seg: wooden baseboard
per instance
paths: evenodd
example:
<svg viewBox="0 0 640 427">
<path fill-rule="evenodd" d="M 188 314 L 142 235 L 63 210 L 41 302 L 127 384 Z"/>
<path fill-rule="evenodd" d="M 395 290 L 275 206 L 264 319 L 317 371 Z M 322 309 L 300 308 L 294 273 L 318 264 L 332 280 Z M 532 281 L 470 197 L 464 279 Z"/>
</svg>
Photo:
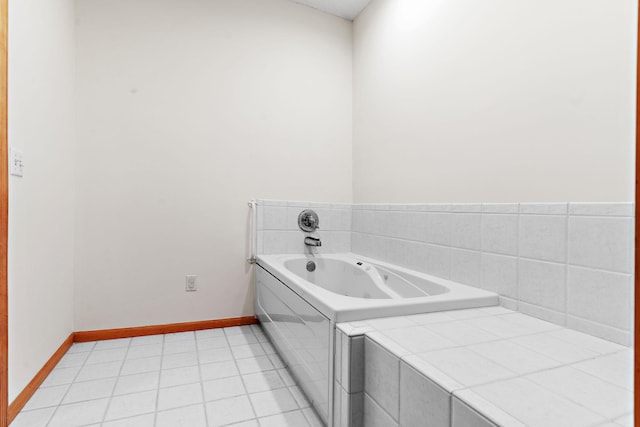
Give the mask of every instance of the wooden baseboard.
<svg viewBox="0 0 640 427">
<path fill-rule="evenodd" d="M 8 423 L 11 423 L 39 387 L 44 381 L 60 360 L 65 354 L 71 346 L 74 341 L 74 333 L 71 333 L 35 376 L 17 397 L 13 401 L 8 408 Z"/>
<path fill-rule="evenodd" d="M 201 321 L 159 325 L 135 327 L 112 329 L 74 332 L 74 342 L 82 342 L 134 337 L 150 335 L 172 333 L 193 331 L 206 329 L 210 329 L 257 324 L 255 316 L 242 317 Z"/>
</svg>

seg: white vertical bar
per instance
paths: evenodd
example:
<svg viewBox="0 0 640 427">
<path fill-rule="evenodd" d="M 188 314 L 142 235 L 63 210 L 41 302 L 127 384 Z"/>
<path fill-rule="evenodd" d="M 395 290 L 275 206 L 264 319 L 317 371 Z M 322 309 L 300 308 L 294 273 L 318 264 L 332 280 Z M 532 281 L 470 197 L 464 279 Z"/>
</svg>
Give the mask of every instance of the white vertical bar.
<svg viewBox="0 0 640 427">
<path fill-rule="evenodd" d="M 257 202 L 254 200 L 250 200 L 248 204 L 251 210 L 251 217 L 249 230 L 250 234 L 250 257 L 246 260 L 252 264 L 256 262 L 257 240 Z"/>
</svg>

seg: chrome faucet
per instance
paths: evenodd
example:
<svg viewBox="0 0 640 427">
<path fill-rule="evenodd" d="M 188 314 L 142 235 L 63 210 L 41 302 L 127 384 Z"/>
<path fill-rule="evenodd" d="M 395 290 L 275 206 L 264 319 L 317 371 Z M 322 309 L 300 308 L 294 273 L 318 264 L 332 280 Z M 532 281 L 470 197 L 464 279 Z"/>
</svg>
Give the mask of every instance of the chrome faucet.
<svg viewBox="0 0 640 427">
<path fill-rule="evenodd" d="M 322 246 L 320 238 L 310 236 L 306 236 L 304 240 L 305 245 L 309 246 L 318 247 Z"/>
</svg>

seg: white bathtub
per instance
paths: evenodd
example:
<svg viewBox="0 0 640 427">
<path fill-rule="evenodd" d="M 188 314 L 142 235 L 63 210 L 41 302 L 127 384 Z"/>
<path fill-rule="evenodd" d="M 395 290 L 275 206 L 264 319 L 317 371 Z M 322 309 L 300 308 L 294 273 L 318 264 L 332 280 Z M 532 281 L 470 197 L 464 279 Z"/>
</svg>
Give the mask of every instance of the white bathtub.
<svg viewBox="0 0 640 427">
<path fill-rule="evenodd" d="M 438 311 L 497 305 L 499 300 L 496 294 L 352 254 L 321 255 L 320 256 L 286 255 L 259 255 L 256 273 L 256 295 L 255 310 L 259 320 L 280 355 L 286 362 L 318 414 L 329 427 L 333 425 L 333 400 L 335 323 L 342 322 Z M 306 266 L 309 261 L 315 262 L 316 268 L 313 272 L 307 271 Z"/>
<path fill-rule="evenodd" d="M 264 255 L 259 257 L 258 264 L 274 276 L 334 323 L 384 317 L 495 305 L 499 304 L 497 294 L 378 261 L 352 254 L 337 254 L 320 256 L 286 255 Z M 316 262 L 316 269 L 312 272 L 307 271 L 306 264 L 310 261 Z"/>
</svg>

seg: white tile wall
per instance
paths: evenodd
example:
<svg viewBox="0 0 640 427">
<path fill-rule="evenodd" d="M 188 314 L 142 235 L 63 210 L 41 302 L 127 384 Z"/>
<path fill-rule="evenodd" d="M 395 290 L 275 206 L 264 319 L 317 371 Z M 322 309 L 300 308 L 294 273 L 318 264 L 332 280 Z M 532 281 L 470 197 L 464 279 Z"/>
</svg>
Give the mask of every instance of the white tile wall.
<svg viewBox="0 0 640 427">
<path fill-rule="evenodd" d="M 632 299 L 632 279 L 630 275 L 570 266 L 568 277 L 568 314 L 590 320 L 623 330 L 627 328 L 633 317 L 629 305 Z"/>
<path fill-rule="evenodd" d="M 488 420 L 477 412 L 470 408 L 456 397 L 453 397 L 452 402 L 452 421 L 451 426 L 454 427 L 496 427 L 496 425 Z"/>
<path fill-rule="evenodd" d="M 569 206 L 569 214 L 574 215 L 597 216 L 611 216 L 630 217 L 634 215 L 634 207 L 632 203 L 571 203 Z"/>
<path fill-rule="evenodd" d="M 569 218 L 569 264 L 624 273 L 630 273 L 632 264 L 632 239 L 628 236 L 633 236 L 632 217 L 594 217 L 577 216 Z"/>
<path fill-rule="evenodd" d="M 454 213 L 451 217 L 451 246 L 453 247 L 476 250 L 480 250 L 481 247 L 480 242 L 481 242 L 480 233 L 481 215 L 477 213 L 471 213 L 467 214 L 463 213 Z"/>
<path fill-rule="evenodd" d="M 450 250 L 451 258 L 451 270 L 450 277 L 453 281 L 464 284 L 471 285 L 476 287 L 480 287 L 481 267 L 481 252 L 461 249 L 452 249 Z"/>
<path fill-rule="evenodd" d="M 519 255 L 526 258 L 558 262 L 565 262 L 566 258 L 566 249 L 567 241 L 566 236 L 567 220 L 566 216 L 546 215 L 520 215 L 519 220 Z"/>
<path fill-rule="evenodd" d="M 489 213 L 510 214 L 514 214 L 519 212 L 519 203 L 483 203 L 481 209 L 483 213 Z"/>
<path fill-rule="evenodd" d="M 451 269 L 451 251 L 450 247 L 428 244 L 424 245 L 424 254 L 426 261 L 426 270 L 437 276 L 445 278 L 449 278 Z"/>
<path fill-rule="evenodd" d="M 380 407 L 378 403 L 367 394 L 365 392 L 364 399 L 364 425 L 368 427 L 398 427 L 397 423 L 385 410 Z"/>
<path fill-rule="evenodd" d="M 450 204 L 359 204 L 355 205 L 289 201 L 260 200 L 258 210 L 258 252 L 262 254 L 287 253 L 321 253 L 352 252 L 499 293 L 503 304 L 531 315 L 627 345 L 631 344 L 632 317 L 633 203 L 518 203 Z M 305 234 L 297 228 L 297 215 L 304 208 L 314 208 L 320 216 L 319 236 L 324 244 L 319 248 L 308 248 L 303 243 Z"/>
<path fill-rule="evenodd" d="M 451 213 L 428 213 L 426 219 L 427 219 L 426 228 L 426 239 L 427 243 L 449 246 L 451 245 Z"/>
<path fill-rule="evenodd" d="M 450 426 L 450 407 L 451 403 L 450 394 L 432 381 L 405 363 L 401 363 L 400 370 L 400 396 L 404 396 L 401 402 L 399 423 L 403 427 L 442 426 Z"/>
<path fill-rule="evenodd" d="M 352 212 L 351 205 L 311 202 L 264 200 L 258 200 L 257 230 L 258 236 L 257 254 L 304 253 L 328 253 L 349 252 L 351 248 L 351 234 Z M 314 209 L 319 216 L 319 230 L 315 233 L 306 233 L 299 229 L 297 219 L 300 212 L 305 209 Z M 312 234 L 322 240 L 322 246 L 317 248 L 307 247 L 304 243 L 304 238 Z M 371 226 L 376 223 L 374 221 L 370 221 Z"/>
<path fill-rule="evenodd" d="M 488 253 L 482 253 L 481 272 L 481 288 L 499 293 L 501 295 L 512 298 L 517 298 L 518 270 L 518 260 L 516 257 L 500 255 Z"/>
<path fill-rule="evenodd" d="M 482 250 L 486 252 L 496 253 L 506 255 L 517 255 L 518 243 L 518 215 L 483 214 L 481 224 L 481 230 Z"/>
<path fill-rule="evenodd" d="M 558 311 L 563 311 L 566 305 L 566 266 L 567 265 L 521 258 L 520 257 L 518 265 L 518 283 L 519 299 L 523 302 Z"/>
<path fill-rule="evenodd" d="M 364 362 L 365 370 L 364 376 L 365 380 L 365 389 L 370 398 L 397 422 L 399 415 L 399 392 L 400 368 L 399 359 L 378 344 L 368 339 L 365 342 Z M 365 425 L 369 425 L 367 421 L 367 404 L 365 399 Z"/>
<path fill-rule="evenodd" d="M 558 203 L 519 203 L 519 213 L 524 214 L 545 215 L 566 215 L 568 210 L 568 203 Z"/>
<path fill-rule="evenodd" d="M 485 204 L 353 205 L 351 252 L 390 262 L 469 285 L 476 286 L 499 293 L 504 305 L 531 315 L 626 345 L 632 345 L 632 316 L 633 218 L 634 208 L 632 203 L 483 203 Z"/>
<path fill-rule="evenodd" d="M 364 414 L 364 339 L 363 335 L 349 336 L 336 327 L 335 339 L 334 394 L 334 427 L 362 427 Z"/>
</svg>

